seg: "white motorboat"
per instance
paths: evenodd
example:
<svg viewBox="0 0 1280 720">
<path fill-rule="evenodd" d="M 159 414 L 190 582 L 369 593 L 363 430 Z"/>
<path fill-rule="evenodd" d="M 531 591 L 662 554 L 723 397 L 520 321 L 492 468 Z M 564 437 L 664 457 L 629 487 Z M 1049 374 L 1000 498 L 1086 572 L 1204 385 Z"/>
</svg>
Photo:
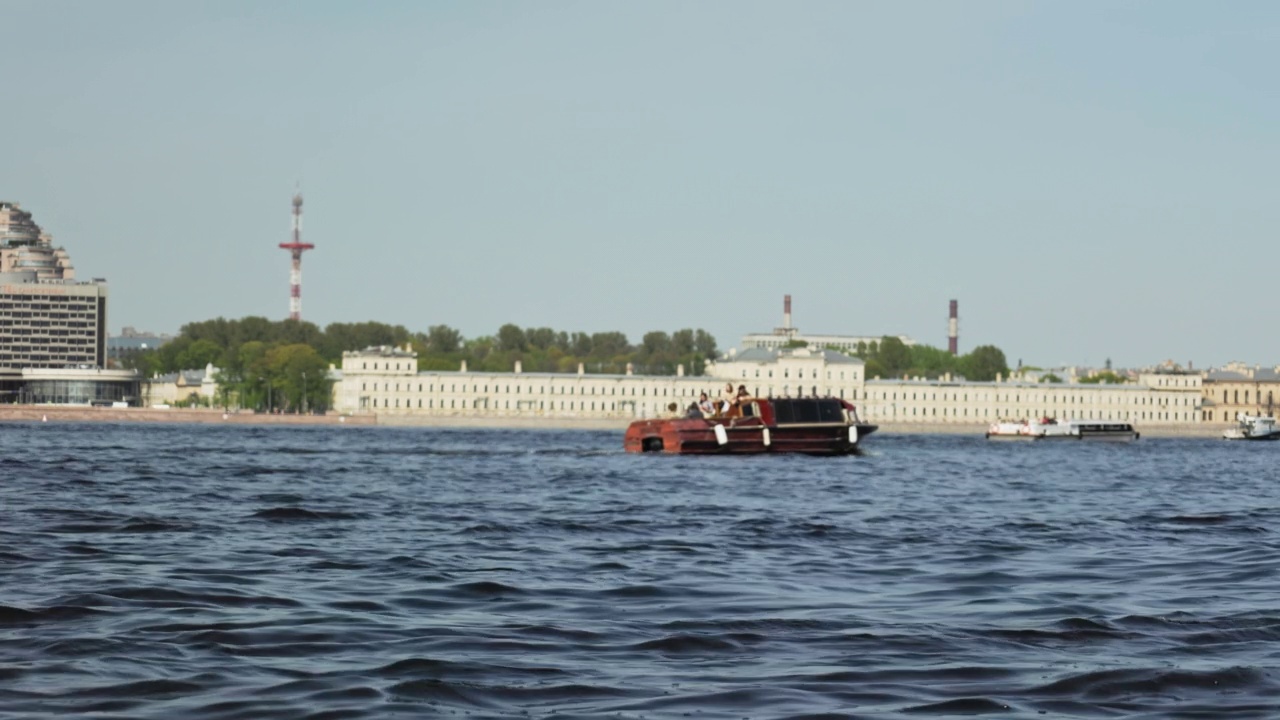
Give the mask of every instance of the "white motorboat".
<svg viewBox="0 0 1280 720">
<path fill-rule="evenodd" d="M 1031 424 L 1025 421 L 1002 421 L 990 424 L 986 434 L 987 439 L 998 440 L 1027 440 L 1036 439 L 1036 434 Z"/>
<path fill-rule="evenodd" d="M 1275 417 L 1270 414 L 1262 415 L 1250 415 L 1241 412 L 1237 417 L 1238 425 L 1223 432 L 1223 438 L 1229 440 L 1280 440 L 1280 431 L 1277 427 Z"/>
<path fill-rule="evenodd" d="M 1129 422 L 1090 420 L 1061 420 L 1050 418 L 1042 418 L 1036 421 L 1010 422 L 995 423 L 989 426 L 986 436 L 989 439 L 1016 439 L 1039 440 L 1053 439 L 1118 441 L 1125 442 L 1139 439 L 1140 435 Z"/>
</svg>

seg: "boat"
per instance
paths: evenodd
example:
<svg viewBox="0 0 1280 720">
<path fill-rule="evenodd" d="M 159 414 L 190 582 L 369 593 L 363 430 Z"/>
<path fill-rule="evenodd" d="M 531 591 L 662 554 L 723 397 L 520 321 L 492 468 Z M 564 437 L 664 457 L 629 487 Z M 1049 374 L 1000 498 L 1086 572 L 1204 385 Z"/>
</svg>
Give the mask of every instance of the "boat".
<svg viewBox="0 0 1280 720">
<path fill-rule="evenodd" d="M 1052 439 L 1107 441 L 1127 442 L 1139 439 L 1140 435 L 1130 423 L 1119 421 L 1085 420 L 1062 420 L 1045 417 L 1033 422 L 1028 421 L 1014 422 L 1004 421 L 991 424 L 988 428 L 986 435 L 987 439 L 1047 440 Z"/>
<path fill-rule="evenodd" d="M 1229 440 L 1280 440 L 1280 430 L 1276 426 L 1276 419 L 1272 414 L 1258 415 L 1249 415 L 1241 412 L 1237 417 L 1238 425 L 1223 432 L 1223 438 Z"/>
<path fill-rule="evenodd" d="M 1027 440 L 1036 439 L 1036 432 L 1027 420 L 1021 421 L 1001 421 L 991 424 L 988 428 L 986 435 L 987 439 L 1000 440 Z"/>
<path fill-rule="evenodd" d="M 841 398 L 752 398 L 741 401 L 727 416 L 705 416 L 693 409 L 684 417 L 637 420 L 628 427 L 624 439 L 624 450 L 635 453 L 658 452 L 673 454 L 742 454 L 797 453 L 813 455 L 843 455 L 858 454 L 860 441 L 879 427 L 859 420 L 855 406 Z"/>
</svg>

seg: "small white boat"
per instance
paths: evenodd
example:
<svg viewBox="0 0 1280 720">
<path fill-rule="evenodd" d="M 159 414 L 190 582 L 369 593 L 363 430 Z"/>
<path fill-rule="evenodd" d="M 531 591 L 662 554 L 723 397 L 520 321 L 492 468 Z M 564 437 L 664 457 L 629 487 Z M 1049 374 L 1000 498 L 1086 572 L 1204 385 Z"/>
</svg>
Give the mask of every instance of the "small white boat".
<svg viewBox="0 0 1280 720">
<path fill-rule="evenodd" d="M 1037 438 L 1038 433 L 1029 422 L 1025 421 L 1002 421 L 990 424 L 986 434 L 986 439 L 999 440 L 1031 440 Z"/>
<path fill-rule="evenodd" d="M 1276 419 L 1271 414 L 1253 416 L 1241 412 L 1237 417 L 1238 425 L 1223 432 L 1223 438 L 1229 440 L 1280 440 L 1280 430 L 1276 425 Z"/>
<path fill-rule="evenodd" d="M 986 436 L 989 439 L 1016 439 L 1039 440 L 1054 439 L 1126 442 L 1139 439 L 1140 435 L 1129 422 L 1090 420 L 1059 420 L 1051 418 L 1042 418 L 1033 422 L 1005 422 L 995 423 L 989 426 Z"/>
</svg>

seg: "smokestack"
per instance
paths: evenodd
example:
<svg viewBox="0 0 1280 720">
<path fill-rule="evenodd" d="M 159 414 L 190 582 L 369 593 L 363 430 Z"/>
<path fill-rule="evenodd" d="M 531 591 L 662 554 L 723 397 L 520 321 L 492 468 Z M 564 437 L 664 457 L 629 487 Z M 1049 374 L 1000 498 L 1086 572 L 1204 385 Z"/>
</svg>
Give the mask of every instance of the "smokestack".
<svg viewBox="0 0 1280 720">
<path fill-rule="evenodd" d="M 791 329 L 791 295 L 782 295 L 782 329 L 787 330 Z"/>
<path fill-rule="evenodd" d="M 949 353 L 953 356 L 958 356 L 958 301 L 954 299 L 950 301 L 950 308 L 948 330 L 948 347 Z"/>
</svg>

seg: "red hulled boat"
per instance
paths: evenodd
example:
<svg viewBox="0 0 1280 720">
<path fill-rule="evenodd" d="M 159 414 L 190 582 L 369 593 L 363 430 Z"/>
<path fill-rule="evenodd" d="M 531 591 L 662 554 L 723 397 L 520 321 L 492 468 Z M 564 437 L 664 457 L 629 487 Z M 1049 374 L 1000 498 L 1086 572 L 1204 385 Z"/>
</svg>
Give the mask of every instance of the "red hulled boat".
<svg viewBox="0 0 1280 720">
<path fill-rule="evenodd" d="M 840 455 L 857 454 L 860 440 L 875 431 L 878 426 L 861 422 L 852 403 L 836 398 L 754 398 L 741 402 L 727 417 L 705 417 L 696 413 L 683 417 L 634 421 L 625 434 L 624 447 L 627 452 L 660 452 L 682 454 L 731 454 L 798 453 L 817 455 Z"/>
</svg>

